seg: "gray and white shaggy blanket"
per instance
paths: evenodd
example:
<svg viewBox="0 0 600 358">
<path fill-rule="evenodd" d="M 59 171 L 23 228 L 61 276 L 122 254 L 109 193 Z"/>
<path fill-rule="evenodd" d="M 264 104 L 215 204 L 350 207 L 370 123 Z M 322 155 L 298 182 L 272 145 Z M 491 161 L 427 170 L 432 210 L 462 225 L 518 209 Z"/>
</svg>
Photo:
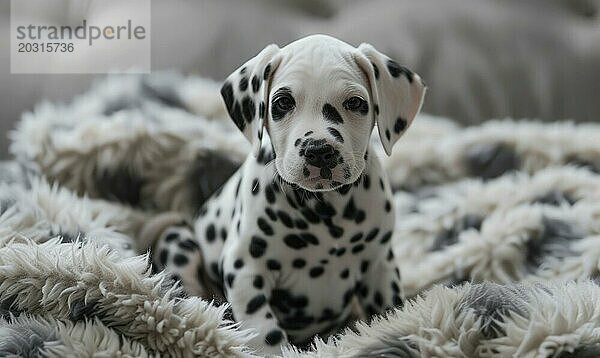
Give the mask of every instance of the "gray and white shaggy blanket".
<svg viewBox="0 0 600 358">
<path fill-rule="evenodd" d="M 173 211 L 184 219 L 192 217 L 201 205 L 241 164 L 249 148 L 227 118 L 218 91 L 218 83 L 174 74 L 160 74 L 147 77 L 108 77 L 68 104 L 43 103 L 24 117 L 11 136 L 14 161 L 0 165 L 0 356 L 144 357 L 149 356 L 251 357 L 256 355 L 245 345 L 254 332 L 242 330 L 227 318 L 227 305 L 185 295 L 174 279 L 151 268 L 148 249 L 155 215 Z M 388 159 L 380 154 L 395 191 L 397 226 L 392 240 L 407 302 L 386 315 L 358 322 L 332 338 L 317 338 L 308 350 L 286 347 L 283 357 L 600 357 L 600 215 L 600 125 L 501 120 L 463 129 L 447 119 L 421 115 Z"/>
</svg>

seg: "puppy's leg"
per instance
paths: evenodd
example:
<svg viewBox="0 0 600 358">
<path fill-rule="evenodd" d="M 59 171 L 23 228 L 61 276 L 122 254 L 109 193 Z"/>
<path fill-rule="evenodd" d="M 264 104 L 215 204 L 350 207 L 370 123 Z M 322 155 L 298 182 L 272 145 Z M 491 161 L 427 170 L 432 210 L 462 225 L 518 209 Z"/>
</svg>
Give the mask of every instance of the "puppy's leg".
<svg viewBox="0 0 600 358">
<path fill-rule="evenodd" d="M 159 271 L 164 270 L 172 275 L 175 280 L 181 282 L 185 290 L 188 294 L 206 297 L 210 295 L 202 283 L 203 272 L 202 255 L 199 244 L 194 236 L 192 229 L 188 224 L 182 222 L 177 225 L 168 226 L 160 233 L 152 251 L 152 260 L 155 268 Z"/>
<path fill-rule="evenodd" d="M 387 256 L 375 261 L 368 261 L 366 260 L 361 263 L 361 271 L 364 271 L 363 278 L 359 283 L 357 289 L 357 294 L 362 308 L 367 317 L 377 314 L 381 314 L 390 309 L 395 307 L 400 308 L 402 303 L 400 288 L 400 273 L 395 263 L 394 256 L 390 248 Z"/>
<path fill-rule="evenodd" d="M 253 330 L 259 334 L 251 340 L 251 345 L 265 354 L 281 354 L 280 346 L 289 342 L 286 333 L 280 326 L 269 303 L 273 280 L 269 274 L 255 267 L 256 261 L 246 262 L 241 258 L 225 258 L 224 263 L 224 287 L 227 298 L 231 306 L 235 321 L 241 322 L 241 328 Z"/>
</svg>

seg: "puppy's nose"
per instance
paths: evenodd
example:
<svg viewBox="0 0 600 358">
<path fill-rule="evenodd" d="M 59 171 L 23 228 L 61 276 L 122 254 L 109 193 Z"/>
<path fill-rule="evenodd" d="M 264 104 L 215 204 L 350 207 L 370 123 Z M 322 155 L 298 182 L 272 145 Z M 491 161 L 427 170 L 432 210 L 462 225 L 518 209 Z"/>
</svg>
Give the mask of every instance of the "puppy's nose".
<svg viewBox="0 0 600 358">
<path fill-rule="evenodd" d="M 317 144 L 313 143 L 308 145 L 306 149 L 305 154 L 306 162 L 310 164 L 319 168 L 333 168 L 337 165 L 339 153 L 335 150 L 333 146 L 329 144 Z"/>
</svg>

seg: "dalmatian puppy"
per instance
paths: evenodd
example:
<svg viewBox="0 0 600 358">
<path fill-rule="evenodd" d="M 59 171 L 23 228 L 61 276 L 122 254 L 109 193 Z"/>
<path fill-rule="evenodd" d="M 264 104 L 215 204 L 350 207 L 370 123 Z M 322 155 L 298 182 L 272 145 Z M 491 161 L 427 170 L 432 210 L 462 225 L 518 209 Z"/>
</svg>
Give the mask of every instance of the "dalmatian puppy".
<svg viewBox="0 0 600 358">
<path fill-rule="evenodd" d="M 252 144 L 252 151 L 242 166 L 229 180 L 200 210 L 192 230 L 176 226 L 166 230 L 155 247 L 155 264 L 179 276 L 190 293 L 201 293 L 207 279 L 221 286 L 237 322 L 258 332 L 252 344 L 264 353 L 278 353 L 283 343 L 305 344 L 318 334 L 325 335 L 340 328 L 350 316 L 352 301 L 356 298 L 367 315 L 377 314 L 401 304 L 400 279 L 390 241 L 394 227 L 394 218 L 391 188 L 371 145 L 370 137 L 375 124 L 386 153 L 390 156 L 393 145 L 408 128 L 420 109 L 426 88 L 419 76 L 384 55 L 367 43 L 356 48 L 329 36 L 314 35 L 296 41 L 282 48 L 271 44 L 225 79 L 221 92 L 226 106 L 235 124 Z"/>
</svg>

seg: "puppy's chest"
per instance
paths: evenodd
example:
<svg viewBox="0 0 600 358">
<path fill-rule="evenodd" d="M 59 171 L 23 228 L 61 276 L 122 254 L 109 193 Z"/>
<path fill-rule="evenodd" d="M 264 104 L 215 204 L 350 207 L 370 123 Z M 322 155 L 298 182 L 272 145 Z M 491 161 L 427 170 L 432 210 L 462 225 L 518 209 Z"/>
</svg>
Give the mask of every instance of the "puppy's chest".
<svg viewBox="0 0 600 358">
<path fill-rule="evenodd" d="M 339 192 L 314 193 L 287 188 L 276 190 L 275 199 L 266 201 L 264 206 L 259 206 L 243 219 L 239 245 L 252 244 L 252 238 L 262 237 L 270 248 L 269 253 L 289 260 L 288 265 L 290 269 L 299 269 L 308 270 L 310 277 L 317 278 L 323 275 L 326 268 L 330 266 L 350 267 L 359 263 L 359 258 L 375 256 L 384 250 L 388 240 L 380 240 L 393 229 L 394 221 L 390 199 L 383 190 L 368 192 L 362 189 L 361 182 Z M 272 188 L 266 187 L 267 192 Z"/>
</svg>

